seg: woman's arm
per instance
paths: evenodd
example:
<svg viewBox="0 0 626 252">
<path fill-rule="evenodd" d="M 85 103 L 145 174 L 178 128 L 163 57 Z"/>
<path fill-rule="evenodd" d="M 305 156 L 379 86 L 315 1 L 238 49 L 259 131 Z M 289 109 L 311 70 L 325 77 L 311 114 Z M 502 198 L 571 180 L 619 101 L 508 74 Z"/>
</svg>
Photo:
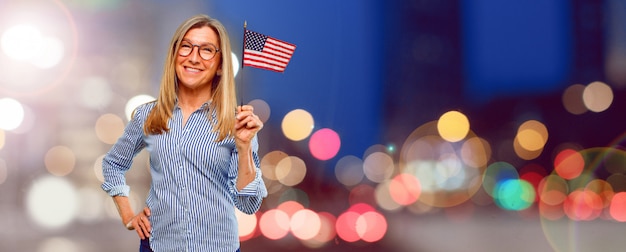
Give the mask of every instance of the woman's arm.
<svg viewBox="0 0 626 252">
<path fill-rule="evenodd" d="M 150 237 L 151 225 L 148 216 L 150 216 L 150 211 L 148 207 L 145 207 L 143 211 L 136 215 L 135 215 L 133 211 L 128 197 L 124 196 L 112 196 L 114 201 L 121 218 L 122 222 L 128 230 L 135 230 L 141 239 L 144 239 Z"/>
</svg>

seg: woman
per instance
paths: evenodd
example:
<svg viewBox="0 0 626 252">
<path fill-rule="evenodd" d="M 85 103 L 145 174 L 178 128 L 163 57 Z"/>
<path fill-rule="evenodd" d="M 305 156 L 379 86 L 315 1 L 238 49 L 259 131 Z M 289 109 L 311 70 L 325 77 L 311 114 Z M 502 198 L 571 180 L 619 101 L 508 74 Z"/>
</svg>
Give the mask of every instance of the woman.
<svg viewBox="0 0 626 252">
<path fill-rule="evenodd" d="M 264 126 L 250 106 L 237 106 L 229 37 L 223 25 L 217 20 L 204 15 L 196 15 L 182 23 L 176 31 L 169 46 L 157 101 L 145 104 L 138 107 L 122 135 L 103 159 L 103 172 L 105 179 L 102 187 L 114 200 L 124 225 L 130 230 L 135 230 L 141 240 L 140 251 L 239 251 L 238 227 L 234 207 L 247 214 L 253 214 L 258 210 L 267 192 L 259 169 L 258 144 L 256 134 Z M 130 188 L 125 183 L 125 173 L 130 169 L 134 156 L 145 148 L 149 151 L 152 181 L 145 208 L 137 214 L 131 208 L 128 198 Z"/>
</svg>

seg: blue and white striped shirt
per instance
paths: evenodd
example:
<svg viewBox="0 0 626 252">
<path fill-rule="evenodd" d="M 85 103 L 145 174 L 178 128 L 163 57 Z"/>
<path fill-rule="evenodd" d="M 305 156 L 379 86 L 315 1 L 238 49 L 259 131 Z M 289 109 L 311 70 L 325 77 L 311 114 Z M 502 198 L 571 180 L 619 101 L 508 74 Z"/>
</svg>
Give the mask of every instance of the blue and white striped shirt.
<svg viewBox="0 0 626 252">
<path fill-rule="evenodd" d="M 172 251 L 186 251 L 193 252 L 206 251 L 217 252 L 221 251 L 232 252 L 239 248 L 238 226 L 235 214 L 234 207 L 248 214 L 253 214 L 259 209 L 263 198 L 267 196 L 267 190 L 262 179 L 258 154 L 258 142 L 256 135 L 252 142 L 253 158 L 256 168 L 256 178 L 241 191 L 237 191 L 236 182 L 238 171 L 238 154 L 232 137 L 219 142 L 215 141 L 218 136 L 208 118 L 209 104 L 205 103 L 201 108 L 191 114 L 186 124 L 182 125 L 183 117 L 181 108 L 176 106 L 168 123 L 169 131 L 163 134 L 146 136 L 143 132 L 144 123 L 155 102 L 139 106 L 124 132 L 103 159 L 103 173 L 105 180 L 101 187 L 111 196 L 129 196 L 130 189 L 125 180 L 125 174 L 130 168 L 134 158 L 144 147 L 149 151 L 152 182 L 146 202 L 151 211 L 150 219 L 152 226 L 150 241 L 152 249 L 159 252 Z M 215 119 L 216 113 L 212 112 L 211 118 Z"/>
</svg>

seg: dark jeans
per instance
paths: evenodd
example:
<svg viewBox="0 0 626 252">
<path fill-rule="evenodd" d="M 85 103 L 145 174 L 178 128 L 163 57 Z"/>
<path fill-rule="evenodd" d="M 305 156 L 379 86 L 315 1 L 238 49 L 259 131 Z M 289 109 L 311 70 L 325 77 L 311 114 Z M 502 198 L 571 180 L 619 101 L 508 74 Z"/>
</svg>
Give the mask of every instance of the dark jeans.
<svg viewBox="0 0 626 252">
<path fill-rule="evenodd" d="M 150 248 L 149 239 L 145 239 L 140 241 L 140 247 L 139 252 L 152 252 L 154 251 Z M 240 252 L 240 249 L 237 249 L 236 252 Z"/>
<path fill-rule="evenodd" d="M 150 249 L 149 239 L 142 239 L 144 240 L 140 240 L 140 247 L 139 252 L 153 252 L 151 248 Z"/>
</svg>

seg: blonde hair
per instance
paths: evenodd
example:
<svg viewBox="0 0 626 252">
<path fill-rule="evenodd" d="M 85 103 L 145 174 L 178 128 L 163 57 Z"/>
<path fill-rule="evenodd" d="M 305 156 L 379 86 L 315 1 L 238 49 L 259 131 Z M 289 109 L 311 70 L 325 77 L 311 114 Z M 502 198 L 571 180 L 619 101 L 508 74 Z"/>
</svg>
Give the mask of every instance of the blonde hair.
<svg viewBox="0 0 626 252">
<path fill-rule="evenodd" d="M 187 32 L 192 29 L 206 26 L 212 28 L 219 36 L 221 64 L 221 75 L 215 75 L 213 80 L 211 92 L 212 101 L 208 113 L 209 119 L 214 125 L 213 130 L 219 133 L 217 141 L 222 141 L 227 137 L 232 136 L 235 122 L 235 109 L 237 105 L 235 84 L 231 52 L 230 39 L 224 26 L 217 20 L 205 15 L 195 15 L 183 22 L 178 28 L 174 34 L 170 43 L 169 48 L 164 65 L 164 70 L 162 75 L 159 93 L 156 104 L 148 116 L 144 126 L 144 133 L 148 135 L 153 134 L 162 134 L 169 130 L 167 123 L 172 116 L 173 111 L 177 96 L 177 78 L 175 69 L 176 59 L 178 53 L 179 45 Z M 214 110 L 217 115 L 217 121 L 211 119 Z"/>
</svg>

